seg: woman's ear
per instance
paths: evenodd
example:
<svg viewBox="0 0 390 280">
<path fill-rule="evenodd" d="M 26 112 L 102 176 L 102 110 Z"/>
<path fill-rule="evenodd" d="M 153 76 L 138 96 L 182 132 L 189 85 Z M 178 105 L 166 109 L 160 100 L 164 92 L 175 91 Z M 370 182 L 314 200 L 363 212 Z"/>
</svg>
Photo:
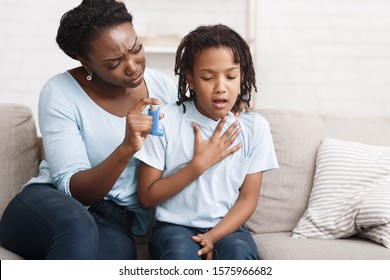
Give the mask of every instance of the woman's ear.
<svg viewBox="0 0 390 280">
<path fill-rule="evenodd" d="M 90 73 L 92 70 L 92 68 L 90 67 L 88 62 L 84 59 L 79 56 L 77 56 L 78 61 L 79 60 L 81 64 L 87 72 L 88 73 Z"/>
</svg>

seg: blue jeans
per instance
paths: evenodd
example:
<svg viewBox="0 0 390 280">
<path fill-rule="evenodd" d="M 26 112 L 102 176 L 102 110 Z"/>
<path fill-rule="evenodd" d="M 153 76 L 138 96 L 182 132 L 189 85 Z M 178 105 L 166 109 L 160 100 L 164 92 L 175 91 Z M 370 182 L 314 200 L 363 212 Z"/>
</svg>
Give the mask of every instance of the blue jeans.
<svg viewBox="0 0 390 280">
<path fill-rule="evenodd" d="M 206 232 L 211 229 L 192 228 L 168 223 L 162 222 L 156 222 L 150 245 L 150 252 L 153 259 L 166 260 L 199 260 L 201 259 L 197 254 L 200 247 L 197 243 L 192 240 L 192 236 Z M 215 244 L 214 245 L 213 259 L 221 260 L 253 260 L 257 259 L 257 248 L 255 243 L 246 226 L 243 226 L 235 232 L 226 236 Z"/>
<path fill-rule="evenodd" d="M 130 212 L 110 201 L 102 201 L 92 206 L 88 210 L 83 205 L 73 198 L 49 185 L 34 185 L 26 188 L 14 197 L 5 210 L 0 223 L 0 242 L 3 247 L 27 259 L 136 259 L 136 252 L 134 242 L 129 230 L 131 223 L 132 216 Z"/>
</svg>

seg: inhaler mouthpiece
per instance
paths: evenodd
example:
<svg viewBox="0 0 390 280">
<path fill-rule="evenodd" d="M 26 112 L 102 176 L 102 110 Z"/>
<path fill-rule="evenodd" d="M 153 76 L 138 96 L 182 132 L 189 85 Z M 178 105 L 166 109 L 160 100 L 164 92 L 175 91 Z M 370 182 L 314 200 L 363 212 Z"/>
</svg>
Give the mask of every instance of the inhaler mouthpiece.
<svg viewBox="0 0 390 280">
<path fill-rule="evenodd" d="M 151 104 L 150 105 L 149 111 L 154 111 L 159 109 L 159 105 Z"/>
</svg>

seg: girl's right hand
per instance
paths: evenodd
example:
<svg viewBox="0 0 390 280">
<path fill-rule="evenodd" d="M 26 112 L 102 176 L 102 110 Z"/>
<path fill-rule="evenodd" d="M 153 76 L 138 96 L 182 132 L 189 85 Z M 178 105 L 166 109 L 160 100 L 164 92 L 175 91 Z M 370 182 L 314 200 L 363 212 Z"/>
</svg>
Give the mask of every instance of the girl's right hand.
<svg viewBox="0 0 390 280">
<path fill-rule="evenodd" d="M 128 113 L 126 117 L 126 126 L 125 137 L 122 144 L 129 152 L 133 154 L 142 148 L 143 144 L 152 128 L 153 122 L 153 117 L 142 113 L 145 107 L 151 104 L 158 105 L 161 103 L 158 99 L 152 98 L 142 98 Z"/>
<path fill-rule="evenodd" d="M 194 166 L 202 173 L 206 171 L 210 167 L 232 154 L 241 148 L 241 143 L 240 143 L 233 147 L 229 148 L 234 142 L 238 136 L 241 130 L 238 126 L 238 120 L 234 123 L 221 135 L 220 135 L 223 128 L 227 120 L 227 117 L 224 117 L 219 123 L 210 139 L 206 140 L 202 139 L 201 132 L 199 127 L 195 122 L 193 125 L 195 136 L 195 142 L 194 155 L 192 161 Z"/>
</svg>

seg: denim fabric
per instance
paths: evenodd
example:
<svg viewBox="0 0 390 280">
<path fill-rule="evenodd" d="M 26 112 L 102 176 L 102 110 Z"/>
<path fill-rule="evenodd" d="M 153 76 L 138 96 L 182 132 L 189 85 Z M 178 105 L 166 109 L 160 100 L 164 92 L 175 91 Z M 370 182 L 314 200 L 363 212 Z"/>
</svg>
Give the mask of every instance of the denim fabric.
<svg viewBox="0 0 390 280">
<path fill-rule="evenodd" d="M 12 200 L 5 210 L 0 223 L 0 240 L 3 247 L 18 254 L 27 259 L 132 259 L 136 257 L 133 239 L 128 230 L 130 215 L 120 207 L 113 203 L 103 201 L 94 206 L 88 211 L 86 207 L 70 196 L 56 189 L 51 185 L 32 185 L 27 187 Z"/>
<path fill-rule="evenodd" d="M 125 206 L 120 206 L 109 200 L 102 200 L 88 209 L 95 220 L 99 230 L 99 236 L 98 259 L 136 259 L 137 257 L 136 252 L 135 243 L 130 231 L 134 215 L 133 213 L 127 210 Z"/>
<path fill-rule="evenodd" d="M 150 246 L 150 252 L 153 259 L 176 260 L 198 260 L 202 259 L 196 255 L 200 247 L 197 243 L 192 240 L 192 236 L 199 234 L 203 234 L 211 229 L 192 228 L 163 222 L 156 222 Z M 215 244 L 214 247 L 213 258 L 220 260 L 253 260 L 257 259 L 257 252 L 256 245 L 246 226 L 243 226 L 235 232 L 226 236 Z"/>
<path fill-rule="evenodd" d="M 0 225 L 0 238 L 2 246 L 7 249 L 14 252 L 27 259 L 95 259 L 97 255 L 98 235 L 98 230 L 96 224 L 91 216 L 83 205 L 74 199 L 64 193 L 57 190 L 51 185 L 33 185 L 26 188 L 16 196 L 10 203 L 5 210 Z"/>
</svg>

